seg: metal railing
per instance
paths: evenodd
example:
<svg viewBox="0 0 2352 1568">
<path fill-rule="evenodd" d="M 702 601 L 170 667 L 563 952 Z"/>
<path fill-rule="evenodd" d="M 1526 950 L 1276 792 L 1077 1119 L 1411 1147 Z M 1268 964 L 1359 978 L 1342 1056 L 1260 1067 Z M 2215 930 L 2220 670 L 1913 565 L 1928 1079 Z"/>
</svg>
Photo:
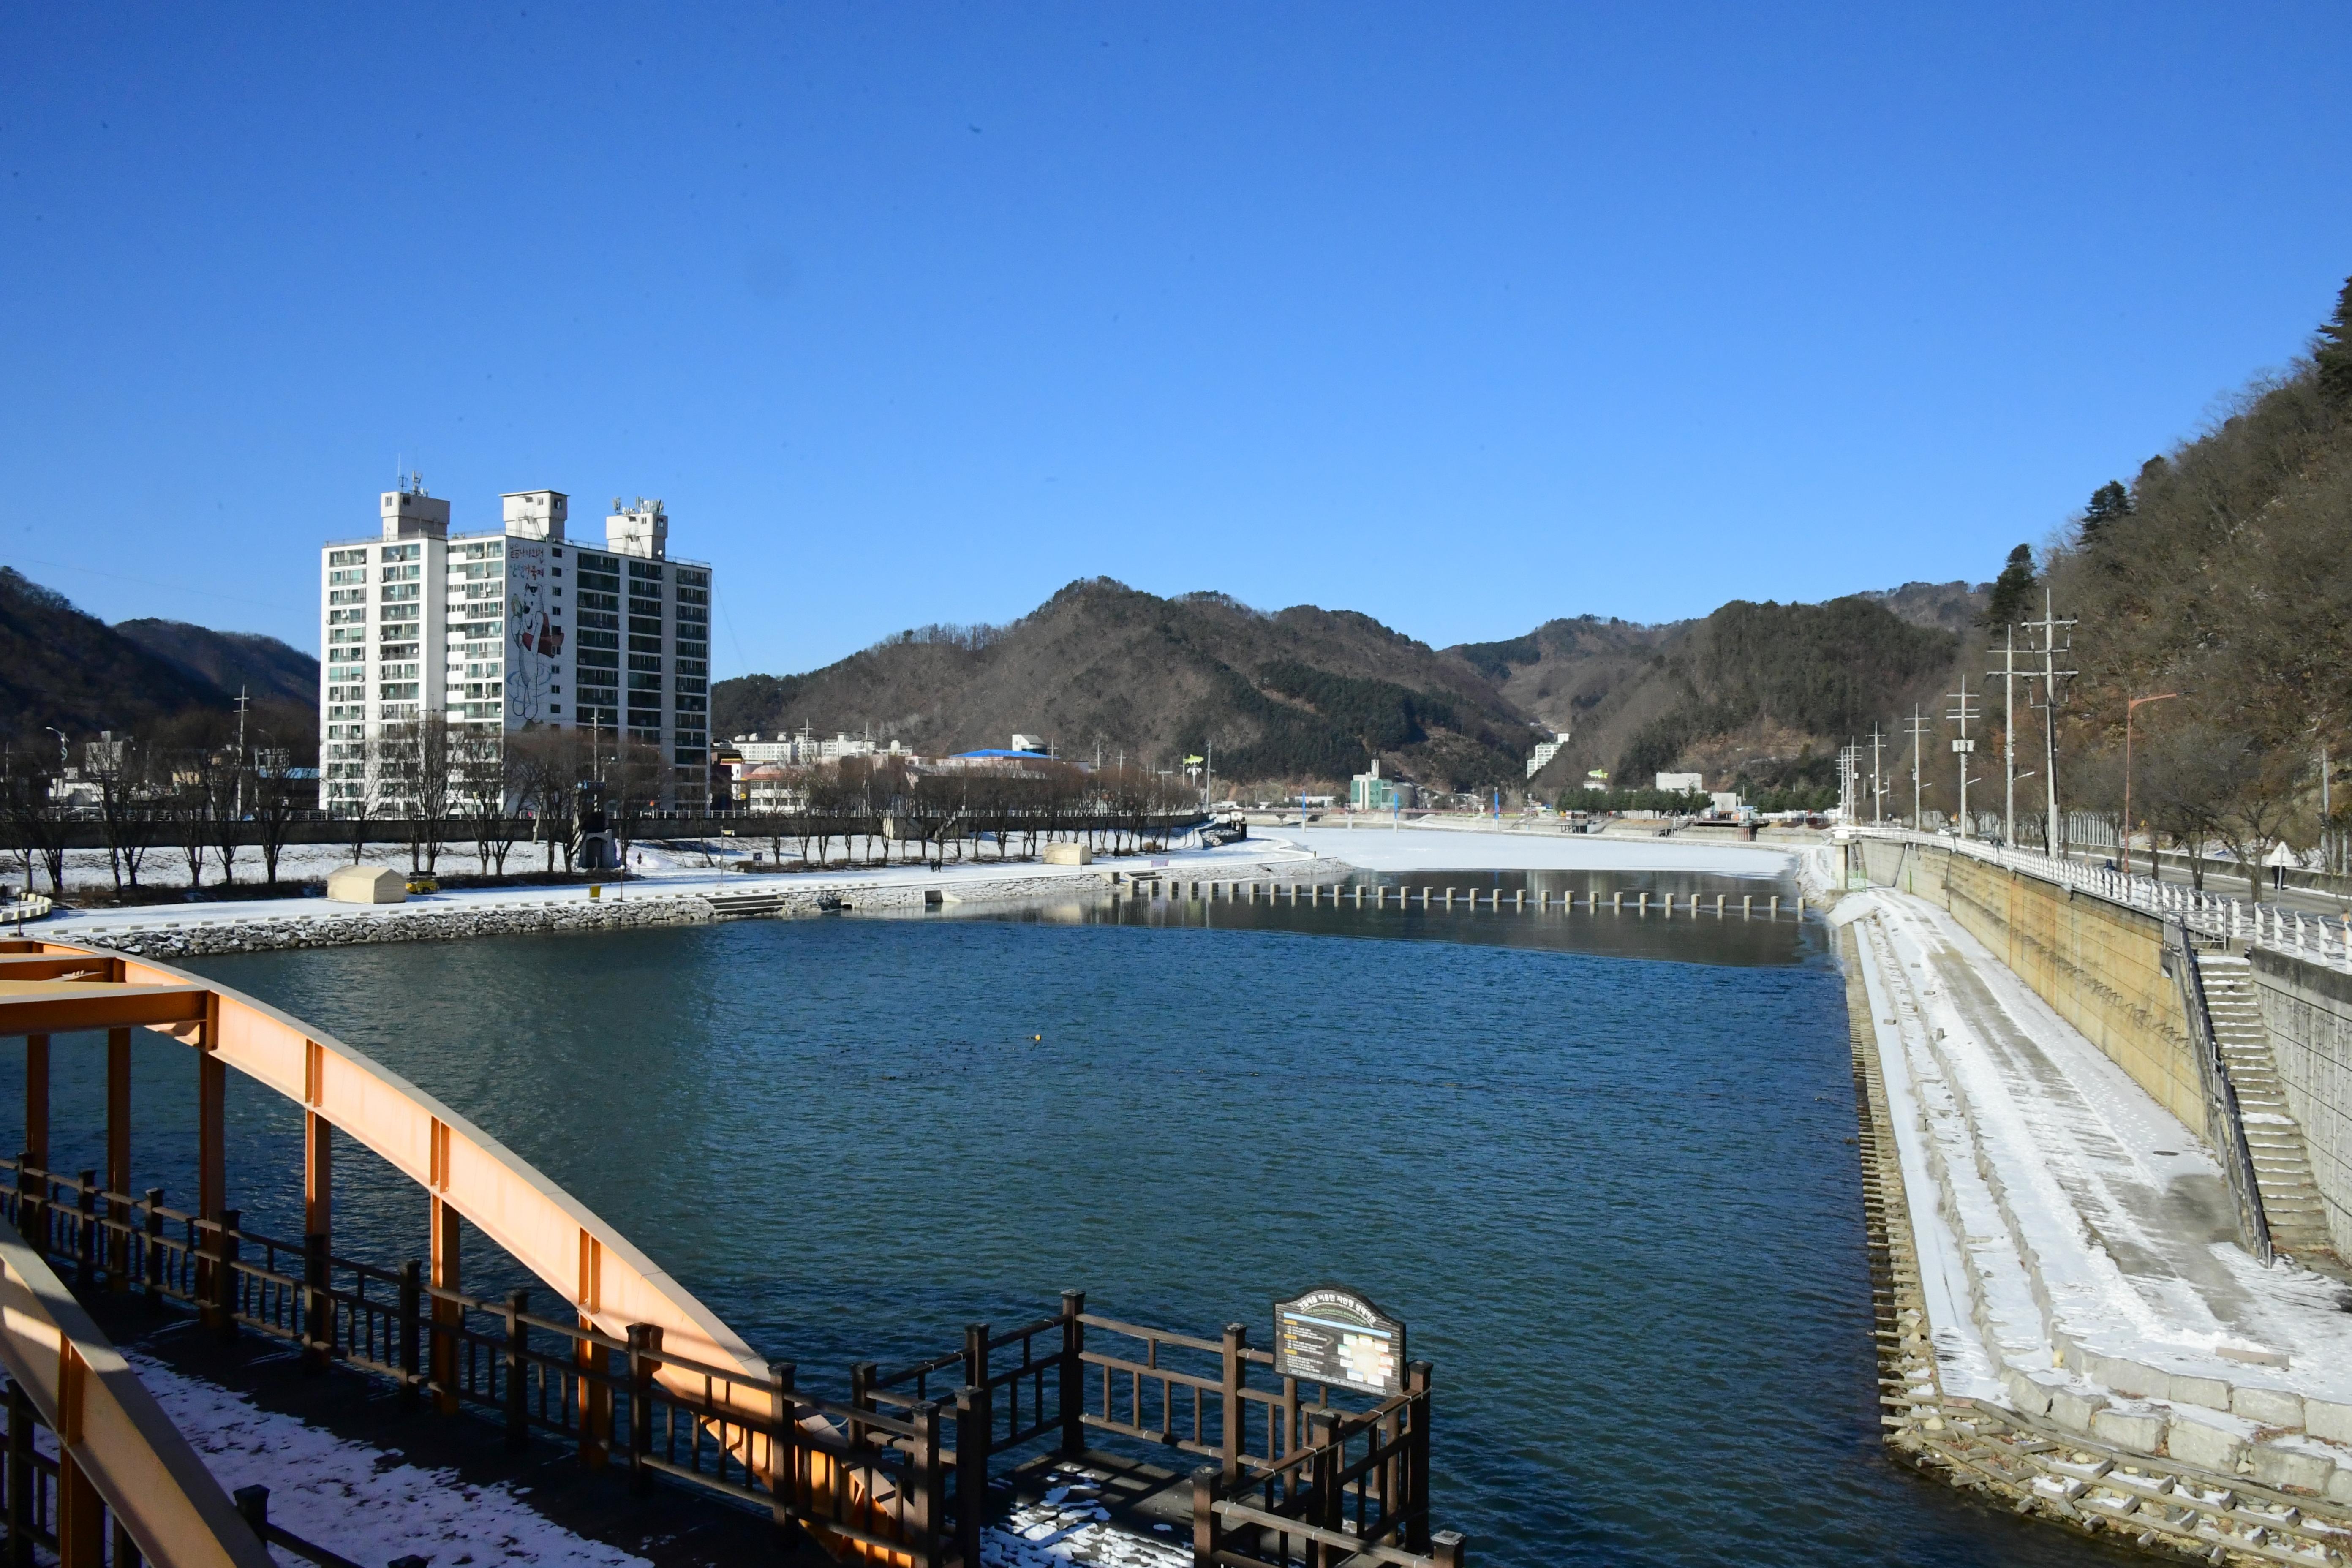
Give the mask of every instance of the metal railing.
<svg viewBox="0 0 2352 1568">
<path fill-rule="evenodd" d="M 2267 1268 L 2273 1261 L 2273 1246 L 2238 1099 L 2213 1026 L 2196 950 L 2196 939 L 2181 921 L 2169 921 L 2164 958 L 2176 981 L 2197 1060 L 2205 1101 L 2208 1140 L 2218 1152 L 2233 1203 L 2242 1245 Z"/>
<path fill-rule="evenodd" d="M 2352 973 L 2352 918 L 2326 916 L 2200 890 L 2190 887 L 2053 857 L 2035 850 L 1902 829 L 1859 826 L 1852 830 L 1858 837 L 1937 847 L 2090 893 L 2216 939 L 2273 951 L 2342 972 Z"/>
</svg>

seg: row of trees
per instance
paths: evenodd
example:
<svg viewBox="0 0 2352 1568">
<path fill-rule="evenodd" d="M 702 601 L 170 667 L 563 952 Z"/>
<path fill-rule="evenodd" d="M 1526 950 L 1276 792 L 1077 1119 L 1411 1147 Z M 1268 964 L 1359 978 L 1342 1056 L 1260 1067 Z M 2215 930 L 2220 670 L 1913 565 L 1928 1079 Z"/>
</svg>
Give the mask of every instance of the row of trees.
<svg viewBox="0 0 2352 1568">
<path fill-rule="evenodd" d="M 316 794 L 298 733 L 286 736 L 295 745 L 278 745 L 273 731 L 256 725 L 240 733 L 233 717 L 201 711 L 161 722 L 150 735 L 107 731 L 76 745 L 61 734 L 56 746 L 11 739 L 0 751 L 0 827 L 29 888 L 40 870 L 55 892 L 63 893 L 68 841 L 96 825 L 116 891 L 137 890 L 142 870 L 157 854 L 183 860 L 190 886 L 201 885 L 208 863 L 217 862 L 223 881 L 234 881 L 239 849 L 258 849 L 267 882 L 275 885 L 289 828 L 312 807 Z"/>
<path fill-rule="evenodd" d="M 765 815 L 765 831 L 780 863 L 787 842 L 794 844 L 799 860 L 824 862 L 836 837 L 845 854 L 887 863 L 895 847 L 899 858 L 943 864 L 950 850 L 960 860 L 968 844 L 976 857 L 992 841 L 999 859 L 1035 855 L 1041 844 L 1067 838 L 1112 854 L 1165 846 L 1171 823 L 1191 819 L 1198 809 L 1199 791 L 1183 777 L 1126 766 L 1089 770 L 1047 758 L 979 768 L 916 767 L 898 757 L 853 758 L 787 771 L 781 783 L 782 810 Z"/>
</svg>

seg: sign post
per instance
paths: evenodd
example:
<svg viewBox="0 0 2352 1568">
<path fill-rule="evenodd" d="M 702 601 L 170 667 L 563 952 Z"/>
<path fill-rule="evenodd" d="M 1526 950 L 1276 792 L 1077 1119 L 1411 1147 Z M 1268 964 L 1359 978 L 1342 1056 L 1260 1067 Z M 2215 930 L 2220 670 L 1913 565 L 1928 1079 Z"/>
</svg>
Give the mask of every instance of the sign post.
<svg viewBox="0 0 2352 1568">
<path fill-rule="evenodd" d="M 1384 1396 L 1402 1392 L 1406 1352 L 1406 1325 L 1385 1315 L 1366 1297 L 1340 1287 L 1328 1286 L 1309 1290 L 1297 1299 L 1275 1302 L 1274 1368 L 1276 1374 Z"/>
</svg>

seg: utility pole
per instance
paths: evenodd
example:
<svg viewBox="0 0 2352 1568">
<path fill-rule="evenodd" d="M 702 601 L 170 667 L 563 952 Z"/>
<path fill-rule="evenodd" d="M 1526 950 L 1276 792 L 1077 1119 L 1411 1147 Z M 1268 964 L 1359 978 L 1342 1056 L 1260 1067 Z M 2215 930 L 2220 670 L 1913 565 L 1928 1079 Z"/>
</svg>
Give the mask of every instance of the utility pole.
<svg viewBox="0 0 2352 1568">
<path fill-rule="evenodd" d="M 2055 765 L 2055 710 L 2057 704 L 2056 679 L 2077 675 L 2079 670 L 2056 668 L 2055 655 L 2062 650 L 2071 652 L 2071 629 L 2078 623 L 2074 617 L 2056 618 L 2049 587 L 2045 582 L 2045 616 L 2041 621 L 2026 623 L 2041 631 L 2045 728 L 2045 774 L 2047 810 L 2046 850 L 2054 857 L 2062 856 L 2062 824 Z M 2066 647 L 2059 648 L 2056 638 L 2061 629 L 2068 633 Z"/>
<path fill-rule="evenodd" d="M 1968 691 L 1964 674 L 1958 693 L 1947 695 L 1957 699 L 1957 708 L 1947 711 L 1947 719 L 1958 720 L 1960 734 L 1951 744 L 1958 767 L 1958 837 L 1963 839 L 1972 837 L 1968 813 L 1967 797 L 1969 761 L 1976 742 L 1968 736 L 1969 724 L 1976 716 L 1971 708 L 1972 695 Z"/>
<path fill-rule="evenodd" d="M 236 704 L 237 718 L 237 732 L 234 812 L 236 820 L 243 820 L 243 788 L 246 768 L 246 723 L 249 708 L 248 689 L 241 685 Z"/>
<path fill-rule="evenodd" d="M 1989 672 L 1988 679 L 2000 678 L 2004 686 L 2004 712 L 2003 748 L 2005 784 L 2004 810 L 2004 838 L 2008 847 L 2015 848 L 2015 791 L 2017 777 L 2015 755 L 2014 692 L 2016 679 L 2014 635 L 2016 626 L 2012 624 L 2005 629 L 2004 667 L 2002 670 Z"/>
<path fill-rule="evenodd" d="M 1882 803 L 1884 787 L 1881 777 L 1881 755 L 1883 738 L 1880 725 L 1874 721 L 1872 733 L 1874 826 L 1878 825 L 1883 819 Z"/>
<path fill-rule="evenodd" d="M 1920 706 L 1915 703 L 1915 713 L 1908 731 L 1912 740 L 1912 769 L 1914 787 L 1914 810 L 1910 824 L 1914 831 L 1922 830 L 1923 823 L 1921 795 L 1923 788 L 1921 774 L 1921 755 L 1924 745 L 1924 737 L 1928 728 Z"/>
</svg>

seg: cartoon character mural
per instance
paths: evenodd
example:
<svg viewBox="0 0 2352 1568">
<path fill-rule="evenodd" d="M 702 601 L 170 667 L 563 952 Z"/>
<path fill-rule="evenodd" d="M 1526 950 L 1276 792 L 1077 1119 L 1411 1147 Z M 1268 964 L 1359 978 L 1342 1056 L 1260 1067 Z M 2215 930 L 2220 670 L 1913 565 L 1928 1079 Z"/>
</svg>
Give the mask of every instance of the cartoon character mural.
<svg viewBox="0 0 2352 1568">
<path fill-rule="evenodd" d="M 561 676 L 565 634 L 560 621 L 561 610 L 552 598 L 548 547 L 544 542 L 509 538 L 508 542 L 508 583 L 510 637 L 506 689 L 509 715 L 524 722 L 537 721 L 550 715 L 549 699 Z"/>
</svg>

